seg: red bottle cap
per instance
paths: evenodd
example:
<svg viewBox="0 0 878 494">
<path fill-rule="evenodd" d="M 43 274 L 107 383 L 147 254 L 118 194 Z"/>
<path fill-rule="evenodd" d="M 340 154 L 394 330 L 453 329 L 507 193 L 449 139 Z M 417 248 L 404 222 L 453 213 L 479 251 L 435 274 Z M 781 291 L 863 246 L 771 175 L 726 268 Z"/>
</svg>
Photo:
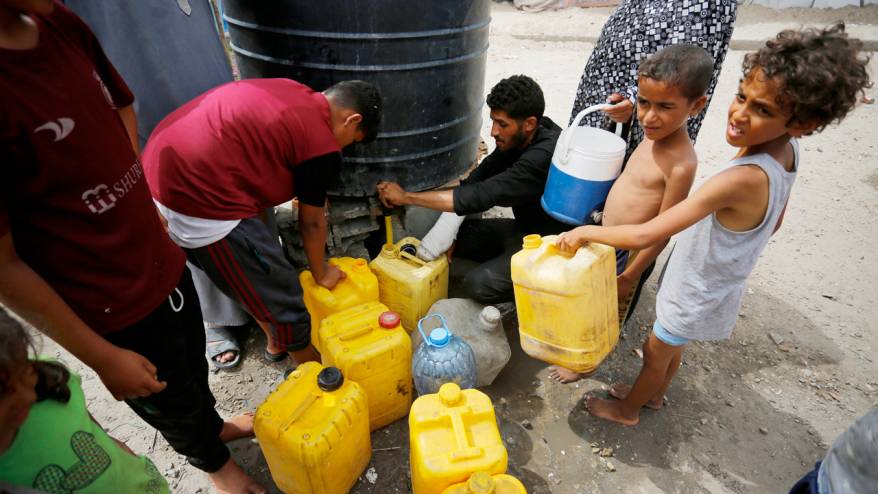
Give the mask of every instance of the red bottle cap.
<svg viewBox="0 0 878 494">
<path fill-rule="evenodd" d="M 400 316 L 398 313 L 391 311 L 387 311 L 382 313 L 379 317 L 379 324 L 382 328 L 387 329 L 393 329 L 400 325 Z"/>
</svg>

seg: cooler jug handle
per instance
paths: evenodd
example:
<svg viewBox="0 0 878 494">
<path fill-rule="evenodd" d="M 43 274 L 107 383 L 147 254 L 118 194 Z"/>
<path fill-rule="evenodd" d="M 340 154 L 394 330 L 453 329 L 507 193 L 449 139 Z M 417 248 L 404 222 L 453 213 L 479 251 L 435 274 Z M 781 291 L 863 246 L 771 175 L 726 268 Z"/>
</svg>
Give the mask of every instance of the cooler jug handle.
<svg viewBox="0 0 878 494">
<path fill-rule="evenodd" d="M 608 108 L 612 106 L 607 104 L 597 104 L 587 108 L 578 113 L 571 124 L 564 132 L 562 146 L 560 154 L 562 163 L 566 164 L 569 159 L 569 148 L 573 132 L 570 130 L 577 128 L 584 117 L 585 116 L 596 111 L 600 111 Z M 616 121 L 615 135 L 621 136 L 623 125 L 617 122 Z"/>
<path fill-rule="evenodd" d="M 425 333 L 422 327 L 422 323 L 427 320 L 434 317 L 438 317 L 441 322 L 441 327 L 445 329 L 450 334 L 452 334 L 450 330 L 448 329 L 446 320 L 442 315 L 438 313 L 434 313 L 426 316 L 418 321 L 418 329 L 422 336 L 424 342 L 428 345 L 432 346 L 429 339 Z"/>
</svg>

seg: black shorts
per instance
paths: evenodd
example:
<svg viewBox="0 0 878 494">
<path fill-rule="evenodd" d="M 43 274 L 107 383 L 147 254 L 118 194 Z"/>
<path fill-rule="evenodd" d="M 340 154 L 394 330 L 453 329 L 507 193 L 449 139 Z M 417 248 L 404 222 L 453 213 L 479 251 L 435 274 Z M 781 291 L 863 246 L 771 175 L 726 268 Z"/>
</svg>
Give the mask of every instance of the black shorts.
<svg viewBox="0 0 878 494">
<path fill-rule="evenodd" d="M 306 349 L 310 343 L 310 317 L 304 305 L 302 291 L 297 272 L 285 257 L 272 221 L 264 222 L 259 217 L 245 218 L 223 239 L 203 247 L 194 249 L 185 249 L 189 261 L 206 273 L 211 280 L 223 293 L 239 302 L 255 319 L 269 324 L 277 344 L 291 351 Z"/>
</svg>

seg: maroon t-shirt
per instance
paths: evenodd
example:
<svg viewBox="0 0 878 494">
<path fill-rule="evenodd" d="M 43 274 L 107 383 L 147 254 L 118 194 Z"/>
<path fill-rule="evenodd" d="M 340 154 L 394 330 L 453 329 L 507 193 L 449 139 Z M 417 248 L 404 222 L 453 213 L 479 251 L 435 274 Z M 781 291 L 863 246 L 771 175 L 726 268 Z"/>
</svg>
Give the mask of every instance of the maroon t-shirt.
<svg viewBox="0 0 878 494">
<path fill-rule="evenodd" d="M 164 231 L 158 219 L 144 176 L 116 108 L 131 105 L 134 97 L 106 57 L 90 29 L 68 9 L 56 2 L 53 14 L 33 17 L 39 28 L 39 44 L 33 50 L 0 50 L 0 236 L 11 233 L 18 256 L 43 277 L 87 324 L 100 334 L 114 331 L 141 320 L 161 304 L 180 280 L 185 257 Z"/>
<path fill-rule="evenodd" d="M 296 166 L 326 154 L 340 156 L 340 149 L 332 133 L 329 104 L 322 94 L 290 79 L 248 79 L 219 86 L 190 101 L 166 117 L 151 134 L 142 158 L 147 179 L 156 201 L 176 212 L 203 219 L 230 220 L 252 217 L 267 209 L 292 199 L 297 192 L 294 180 Z"/>
</svg>

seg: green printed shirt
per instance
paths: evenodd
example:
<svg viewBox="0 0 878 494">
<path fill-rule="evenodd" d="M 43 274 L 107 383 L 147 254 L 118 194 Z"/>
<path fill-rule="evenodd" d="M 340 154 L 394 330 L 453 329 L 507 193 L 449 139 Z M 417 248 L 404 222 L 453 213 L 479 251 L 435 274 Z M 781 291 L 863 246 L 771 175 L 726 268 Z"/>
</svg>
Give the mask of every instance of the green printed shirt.
<svg viewBox="0 0 878 494">
<path fill-rule="evenodd" d="M 0 456 L 0 481 L 31 488 L 51 494 L 128 493 L 163 494 L 170 492 L 167 483 L 150 460 L 143 456 L 134 456 L 120 448 L 88 415 L 79 376 L 71 373 L 68 385 L 72 396 L 67 404 L 52 400 L 35 403 L 10 448 Z"/>
</svg>

